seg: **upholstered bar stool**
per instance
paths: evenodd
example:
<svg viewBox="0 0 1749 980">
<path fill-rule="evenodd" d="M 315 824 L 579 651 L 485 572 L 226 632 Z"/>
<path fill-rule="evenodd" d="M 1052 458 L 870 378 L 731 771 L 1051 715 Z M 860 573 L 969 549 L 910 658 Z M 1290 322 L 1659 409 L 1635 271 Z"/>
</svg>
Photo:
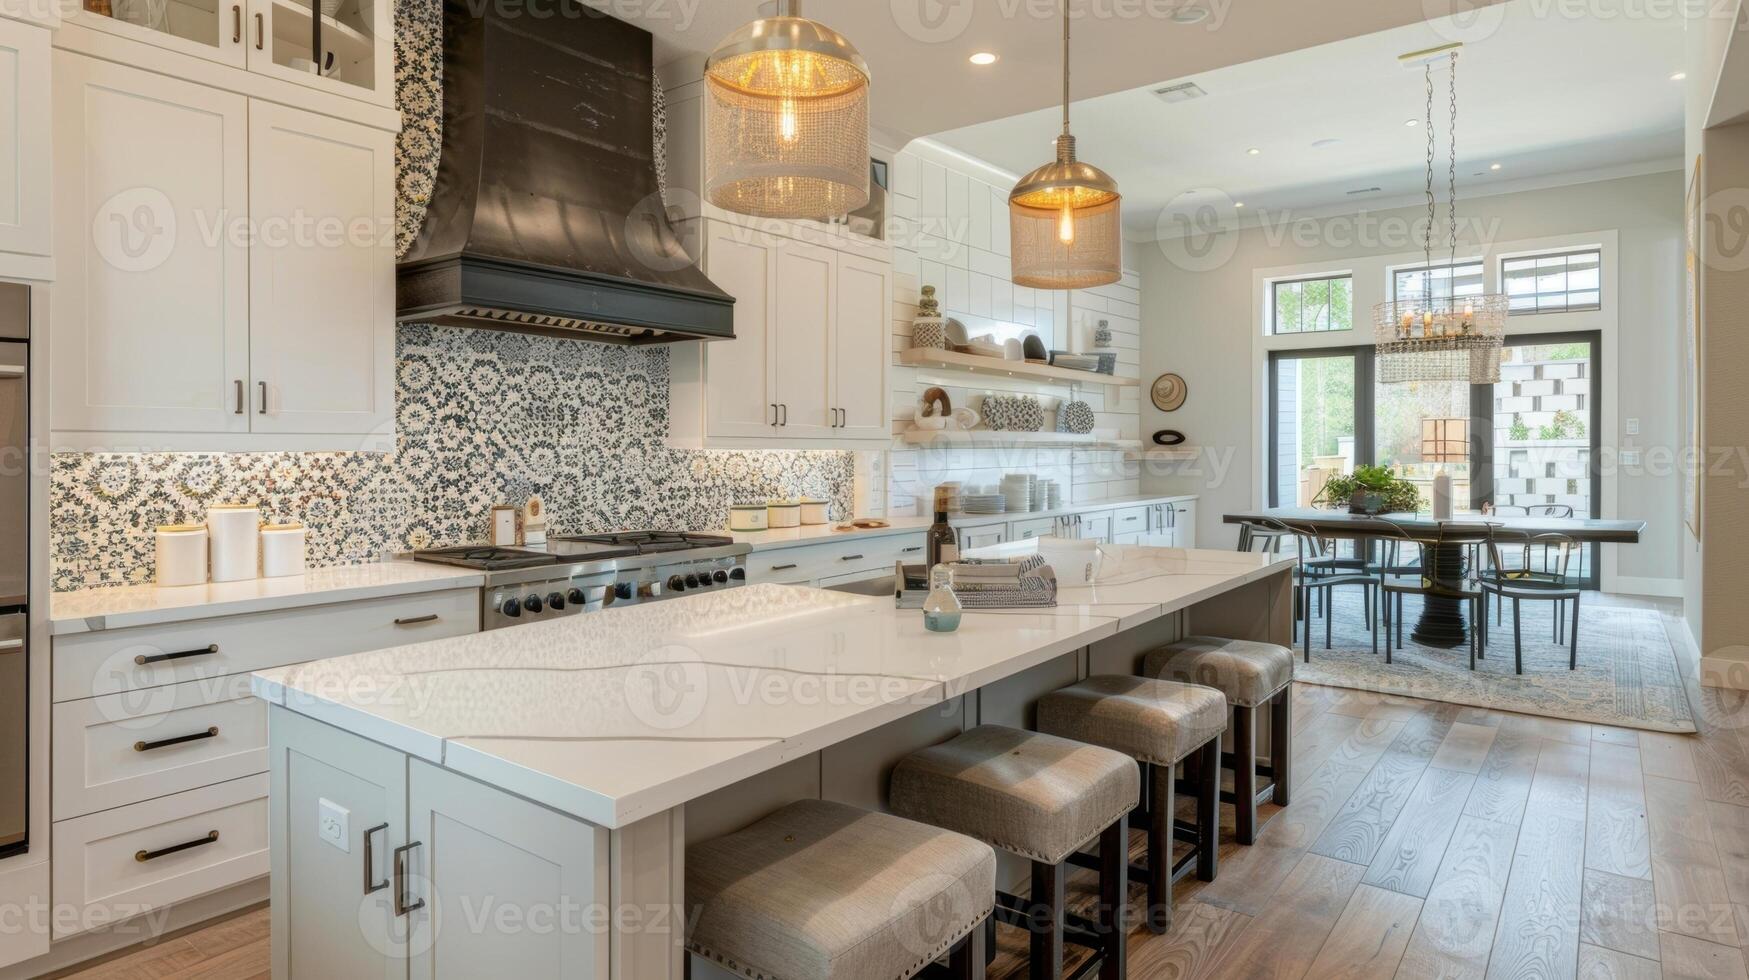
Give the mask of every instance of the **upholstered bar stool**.
<svg viewBox="0 0 1749 980">
<path fill-rule="evenodd" d="M 1221 800 L 1235 806 L 1236 839 L 1244 846 L 1254 843 L 1257 831 L 1257 807 L 1261 798 L 1269 795 L 1278 806 L 1288 806 L 1291 783 L 1292 726 L 1291 697 L 1293 654 L 1288 648 L 1274 644 L 1195 635 L 1152 652 L 1145 658 L 1144 673 L 1147 677 L 1210 687 L 1222 692 L 1231 708 L 1232 752 L 1222 754 L 1222 765 L 1234 771 L 1234 790 L 1221 793 Z M 1271 742 L 1268 765 L 1258 765 L 1256 747 L 1257 715 L 1267 705 L 1269 710 Z M 1260 774 L 1270 781 L 1260 788 L 1256 782 Z"/>
<path fill-rule="evenodd" d="M 1135 821 L 1147 820 L 1148 864 L 1130 866 L 1130 876 L 1145 883 L 1148 891 L 1147 925 L 1154 933 L 1166 933 L 1171 921 L 1172 885 L 1194 867 L 1202 881 L 1214 881 L 1217 869 L 1221 759 L 1220 739 L 1227 726 L 1227 702 L 1222 692 L 1208 687 L 1134 676 L 1101 675 L 1045 696 L 1037 705 L 1037 728 L 1042 732 L 1111 749 L 1134 758 L 1142 765 L 1146 810 L 1133 815 Z M 1198 753 L 1197 818 L 1193 825 L 1175 820 L 1175 765 Z M 1175 838 L 1193 844 L 1192 850 L 1175 863 L 1172 859 Z M 1085 866 L 1084 855 L 1076 854 L 1070 862 Z"/>
<path fill-rule="evenodd" d="M 828 801 L 804 800 L 789 805 L 741 831 L 687 848 L 685 897 L 692 908 L 686 949 L 743 977 L 768 980 L 903 980 L 928 971 L 940 956 L 949 955 L 948 976 L 964 980 L 983 980 L 987 961 L 984 924 L 992 909 L 996 866 L 994 850 L 982 842 L 933 826 Z"/>
<path fill-rule="evenodd" d="M 965 834 L 1031 861 L 1031 896 L 1026 900 L 999 891 L 996 895 L 994 918 L 1031 932 L 1029 975 L 1034 980 L 1060 979 L 1066 940 L 1095 949 L 1098 956 L 1077 974 L 1084 977 L 1095 962 L 1102 980 L 1121 980 L 1127 973 L 1127 814 L 1137 803 L 1140 787 L 1139 767 L 1132 758 L 1111 750 L 1049 735 L 996 726 L 981 726 L 940 744 L 901 759 L 891 778 L 890 808 L 899 815 Z M 1095 838 L 1100 842 L 1100 900 L 1094 921 L 1066 912 L 1066 860 Z"/>
</svg>

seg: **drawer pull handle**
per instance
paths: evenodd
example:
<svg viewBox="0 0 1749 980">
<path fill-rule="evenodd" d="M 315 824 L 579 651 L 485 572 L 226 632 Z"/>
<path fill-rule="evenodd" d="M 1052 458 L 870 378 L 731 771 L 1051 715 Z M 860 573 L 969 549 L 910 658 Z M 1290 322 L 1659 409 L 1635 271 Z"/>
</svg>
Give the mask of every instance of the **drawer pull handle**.
<svg viewBox="0 0 1749 980">
<path fill-rule="evenodd" d="M 144 752 L 210 738 L 218 736 L 220 730 L 218 726 L 212 726 L 203 731 L 155 741 L 136 741 L 133 746 L 135 752 Z"/>
<path fill-rule="evenodd" d="M 793 562 L 788 564 L 784 564 L 771 566 L 770 570 L 774 572 L 790 570 L 797 568 L 799 566 Z"/>
<path fill-rule="evenodd" d="M 924 550 L 923 546 L 914 546 L 902 549 L 902 553 L 916 553 Z"/>
<path fill-rule="evenodd" d="M 435 613 L 412 617 L 398 618 L 393 621 L 394 625 L 399 626 L 406 626 L 421 625 L 427 623 L 438 621 L 441 617 Z"/>
<path fill-rule="evenodd" d="M 134 659 L 135 664 L 141 666 L 162 662 L 179 660 L 198 656 L 209 655 L 219 653 L 219 644 L 212 644 L 207 647 L 177 652 L 151 655 L 137 655 Z"/>
<path fill-rule="evenodd" d="M 841 556 L 841 561 L 852 561 L 863 560 L 865 556 L 861 554 L 854 554 L 850 555 Z"/>
<path fill-rule="evenodd" d="M 204 836 L 196 839 L 156 850 L 141 850 L 136 852 L 135 857 L 136 862 L 144 862 L 197 847 L 217 842 L 220 837 L 219 831 L 215 829 Z"/>
<path fill-rule="evenodd" d="M 363 837 L 363 893 L 367 895 L 390 887 L 390 880 L 387 876 L 380 882 L 373 881 L 376 864 L 372 840 L 374 835 L 388 829 L 389 823 L 383 823 L 365 830 Z"/>
<path fill-rule="evenodd" d="M 425 902 L 422 898 L 412 904 L 407 904 L 405 888 L 406 866 L 406 853 L 412 849 L 422 846 L 422 842 L 411 842 L 393 850 L 393 900 L 397 917 L 425 907 Z"/>
</svg>

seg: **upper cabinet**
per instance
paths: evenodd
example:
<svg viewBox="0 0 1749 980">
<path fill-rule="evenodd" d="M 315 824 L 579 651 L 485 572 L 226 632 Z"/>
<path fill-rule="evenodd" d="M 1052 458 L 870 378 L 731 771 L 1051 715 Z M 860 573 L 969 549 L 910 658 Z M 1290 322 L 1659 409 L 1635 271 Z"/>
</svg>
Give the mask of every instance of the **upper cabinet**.
<svg viewBox="0 0 1749 980">
<path fill-rule="evenodd" d="M 50 180 L 51 173 L 49 71 L 50 31 L 47 25 L 0 17 L 0 278 L 52 279 L 51 253 Z"/>
<path fill-rule="evenodd" d="M 51 299 L 51 427 L 56 447 L 238 451 L 282 449 L 383 451 L 393 448 L 393 150 L 392 133 L 65 51 L 54 52 L 55 149 L 59 177 L 54 198 L 58 275 Z"/>
<path fill-rule="evenodd" d="M 887 371 L 890 360 L 891 266 L 884 254 L 842 250 L 711 219 L 701 219 L 702 267 L 714 282 L 735 298 L 735 339 L 674 345 L 672 388 L 673 444 L 689 448 L 864 448 L 890 440 Z"/>
<path fill-rule="evenodd" d="M 65 21 L 77 29 L 71 42 L 81 50 L 113 57 L 115 50 L 99 38 L 77 38 L 78 29 L 158 49 L 386 107 L 393 106 L 392 4 L 385 0 L 84 0 Z M 182 74 L 174 64 L 137 55 L 116 59 Z"/>
</svg>

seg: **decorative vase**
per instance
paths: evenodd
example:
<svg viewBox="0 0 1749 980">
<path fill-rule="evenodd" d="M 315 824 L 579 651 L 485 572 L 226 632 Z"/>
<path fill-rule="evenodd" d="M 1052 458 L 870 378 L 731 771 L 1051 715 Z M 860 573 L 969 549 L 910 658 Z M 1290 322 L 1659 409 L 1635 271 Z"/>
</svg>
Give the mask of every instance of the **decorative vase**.
<svg viewBox="0 0 1749 980">
<path fill-rule="evenodd" d="M 1358 515 L 1376 516 L 1385 513 L 1387 509 L 1386 498 L 1385 494 L 1376 491 L 1360 489 L 1353 492 L 1349 502 L 1349 512 Z"/>
<path fill-rule="evenodd" d="M 919 349 L 946 349 L 948 345 L 945 320 L 939 317 L 928 318 L 918 317 L 912 321 L 912 347 Z"/>
<path fill-rule="evenodd" d="M 1088 402 L 1076 400 L 1065 402 L 1058 408 L 1056 428 L 1058 432 L 1073 434 L 1088 434 L 1092 432 L 1096 421 L 1094 412 Z"/>
</svg>

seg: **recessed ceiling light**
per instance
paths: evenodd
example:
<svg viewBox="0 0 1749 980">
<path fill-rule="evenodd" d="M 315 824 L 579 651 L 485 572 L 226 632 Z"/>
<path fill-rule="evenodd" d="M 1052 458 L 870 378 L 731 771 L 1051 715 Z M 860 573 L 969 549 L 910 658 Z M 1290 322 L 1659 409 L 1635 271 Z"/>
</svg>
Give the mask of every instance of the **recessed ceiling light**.
<svg viewBox="0 0 1749 980">
<path fill-rule="evenodd" d="M 1491 164 L 1489 169 L 1492 171 L 1498 171 L 1502 169 L 1502 164 L 1498 163 Z"/>
<path fill-rule="evenodd" d="M 1674 73 L 1670 76 L 1670 80 L 1675 81 L 1680 81 L 1686 79 L 1687 75 L 1685 71 L 1679 71 Z"/>
<path fill-rule="evenodd" d="M 990 52 L 977 52 L 968 57 L 971 64 L 979 66 L 987 66 L 995 63 L 1000 59 L 997 54 Z"/>
<path fill-rule="evenodd" d="M 1235 202 L 1234 207 L 1237 209 L 1241 209 L 1245 207 L 1245 202 Z"/>
<path fill-rule="evenodd" d="M 1314 148 L 1326 148 L 1340 143 L 1342 141 L 1338 138 L 1322 138 L 1312 142 L 1311 146 Z"/>
<path fill-rule="evenodd" d="M 1414 127 L 1420 125 L 1420 120 L 1415 118 L 1412 118 L 1405 120 L 1404 125 L 1408 127 Z"/>
<path fill-rule="evenodd" d="M 1261 154 L 1261 149 L 1254 147 L 1250 148 L 1246 151 L 1248 155 L 1256 156 Z"/>
</svg>

